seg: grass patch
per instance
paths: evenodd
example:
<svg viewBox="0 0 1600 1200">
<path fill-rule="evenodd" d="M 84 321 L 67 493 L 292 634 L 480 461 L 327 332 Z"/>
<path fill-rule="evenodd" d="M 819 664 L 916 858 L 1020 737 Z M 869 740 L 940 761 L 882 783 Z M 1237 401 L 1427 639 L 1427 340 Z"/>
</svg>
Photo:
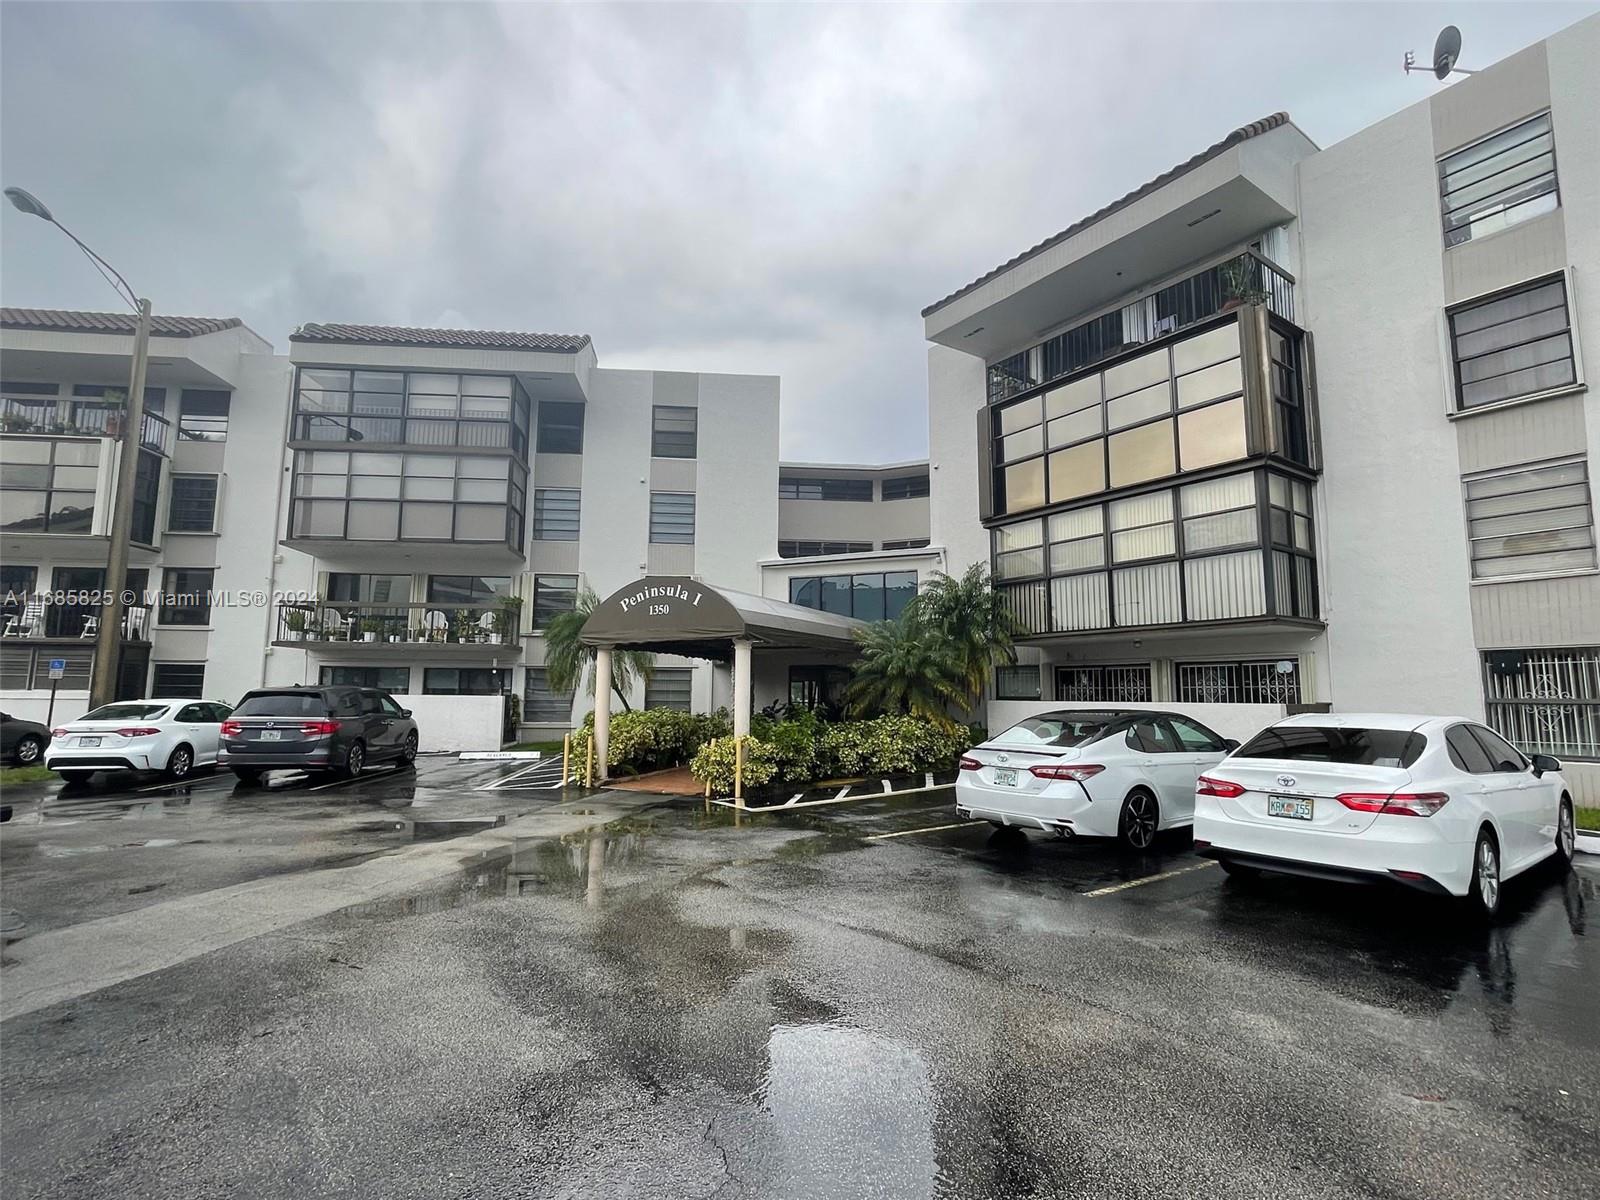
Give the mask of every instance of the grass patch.
<svg viewBox="0 0 1600 1200">
<path fill-rule="evenodd" d="M 1574 812 L 1576 828 L 1580 830 L 1600 831 L 1600 808 L 1592 807 L 1576 806 Z"/>
<path fill-rule="evenodd" d="M 0 768 L 0 785 L 14 785 L 28 783 L 56 781 L 58 777 L 55 772 L 42 765 L 31 765 L 29 766 Z"/>
<path fill-rule="evenodd" d="M 537 751 L 547 755 L 560 755 L 564 743 L 560 740 L 552 741 L 534 741 L 517 743 L 505 748 L 517 751 Z"/>
</svg>

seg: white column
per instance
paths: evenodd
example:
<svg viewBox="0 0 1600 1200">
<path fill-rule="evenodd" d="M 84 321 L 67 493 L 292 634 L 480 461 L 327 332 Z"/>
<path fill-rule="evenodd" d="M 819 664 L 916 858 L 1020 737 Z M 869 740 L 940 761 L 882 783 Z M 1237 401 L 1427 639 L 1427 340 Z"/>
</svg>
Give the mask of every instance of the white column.
<svg viewBox="0 0 1600 1200">
<path fill-rule="evenodd" d="M 608 646 L 597 649 L 595 665 L 595 714 L 594 729 L 596 764 L 596 778 L 604 781 L 607 777 L 610 705 L 612 673 L 612 651 Z"/>
<path fill-rule="evenodd" d="M 734 695 L 733 706 L 734 736 L 745 736 L 749 734 L 752 702 L 752 669 L 751 660 L 752 642 L 747 639 L 734 639 L 733 685 Z"/>
</svg>

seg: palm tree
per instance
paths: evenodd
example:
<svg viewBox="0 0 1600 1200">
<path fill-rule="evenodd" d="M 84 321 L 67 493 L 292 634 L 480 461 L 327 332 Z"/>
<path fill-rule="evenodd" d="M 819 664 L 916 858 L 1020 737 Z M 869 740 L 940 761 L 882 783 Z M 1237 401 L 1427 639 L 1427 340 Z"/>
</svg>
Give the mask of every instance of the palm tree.
<svg viewBox="0 0 1600 1200">
<path fill-rule="evenodd" d="M 600 602 L 596 593 L 585 585 L 578 591 L 573 608 L 549 619 L 544 630 L 545 666 L 549 688 L 557 692 L 575 691 L 581 683 L 587 693 L 594 685 L 592 669 L 596 653 L 595 647 L 582 644 L 581 633 L 588 619 Z M 632 710 L 626 695 L 636 679 L 648 682 L 654 673 L 654 655 L 644 651 L 615 651 L 612 657 L 611 686 L 625 710 Z"/>
<path fill-rule="evenodd" d="M 1014 640 L 1023 630 L 1000 594 L 993 589 L 985 565 L 976 562 L 958 579 L 939 572 L 912 602 L 921 622 L 947 640 L 957 662 L 965 693 L 963 700 L 969 710 L 979 704 L 992 667 L 1016 663 Z"/>
<path fill-rule="evenodd" d="M 875 623 L 855 632 L 859 658 L 845 696 L 858 716 L 881 712 L 909 712 L 949 725 L 948 707 L 965 699 L 961 664 L 949 643 L 935 630 L 924 625 L 911 605 L 897 620 Z"/>
</svg>

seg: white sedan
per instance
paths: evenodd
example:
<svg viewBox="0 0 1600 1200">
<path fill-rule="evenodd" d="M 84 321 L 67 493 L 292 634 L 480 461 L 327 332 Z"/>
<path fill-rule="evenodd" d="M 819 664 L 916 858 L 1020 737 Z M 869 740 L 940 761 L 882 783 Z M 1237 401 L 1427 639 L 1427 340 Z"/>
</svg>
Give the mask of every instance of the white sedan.
<svg viewBox="0 0 1600 1200">
<path fill-rule="evenodd" d="M 1159 831 L 1191 823 L 1197 777 L 1217 764 L 1236 744 L 1181 713 L 1146 710 L 1060 710 L 1032 716 L 967 752 L 960 760 L 955 803 L 958 816 L 1064 836 L 1115 837 L 1131 850 L 1148 850 Z"/>
<path fill-rule="evenodd" d="M 54 730 L 45 758 L 46 765 L 68 781 L 82 780 L 101 770 L 159 771 L 175 781 L 187 778 L 197 767 L 217 763 L 221 723 L 231 712 L 230 705 L 186 699 L 149 699 L 108 704 Z"/>
<path fill-rule="evenodd" d="M 1570 863 L 1574 847 L 1573 801 L 1554 758 L 1537 754 L 1528 758 L 1492 730 L 1463 718 L 1392 715 L 1302 714 L 1268 727 L 1198 781 L 1194 824 L 1195 846 L 1234 875 L 1253 875 L 1263 870 L 1354 881 L 1393 881 L 1426 891 L 1464 897 L 1486 917 L 1499 909 L 1502 882 L 1554 856 Z"/>
</svg>

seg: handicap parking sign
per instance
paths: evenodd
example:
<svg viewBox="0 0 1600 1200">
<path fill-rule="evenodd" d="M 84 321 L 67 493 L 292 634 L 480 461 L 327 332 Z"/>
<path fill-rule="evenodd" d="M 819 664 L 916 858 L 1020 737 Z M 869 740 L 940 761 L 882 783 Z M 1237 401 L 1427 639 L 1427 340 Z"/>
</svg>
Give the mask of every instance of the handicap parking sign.
<svg viewBox="0 0 1600 1200">
<path fill-rule="evenodd" d="M 49 660 L 49 678 L 53 679 L 59 679 L 63 678 L 66 666 L 66 660 L 57 658 Z"/>
</svg>

